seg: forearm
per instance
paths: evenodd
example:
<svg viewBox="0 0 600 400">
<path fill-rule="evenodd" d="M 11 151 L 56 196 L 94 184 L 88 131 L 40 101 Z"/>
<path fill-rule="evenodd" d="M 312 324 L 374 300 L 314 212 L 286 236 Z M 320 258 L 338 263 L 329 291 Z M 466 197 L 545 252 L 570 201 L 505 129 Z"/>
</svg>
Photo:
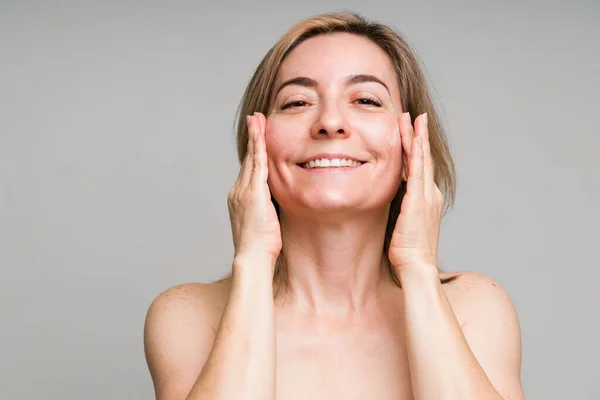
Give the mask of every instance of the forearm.
<svg viewBox="0 0 600 400">
<path fill-rule="evenodd" d="M 224 400 L 252 399 L 269 400 L 275 398 L 275 350 L 274 311 L 272 277 L 272 268 L 268 265 L 269 261 L 250 259 L 234 260 L 232 288 L 216 336 L 212 351 L 204 367 L 187 400 L 211 399 Z"/>
<path fill-rule="evenodd" d="M 442 288 L 437 271 L 433 267 L 425 266 L 421 268 L 413 268 L 402 272 L 400 276 L 404 294 L 406 340 L 412 385 L 415 399 L 469 400 L 498 399 L 502 398 L 496 391 L 471 351 L 451 306 Z"/>
</svg>

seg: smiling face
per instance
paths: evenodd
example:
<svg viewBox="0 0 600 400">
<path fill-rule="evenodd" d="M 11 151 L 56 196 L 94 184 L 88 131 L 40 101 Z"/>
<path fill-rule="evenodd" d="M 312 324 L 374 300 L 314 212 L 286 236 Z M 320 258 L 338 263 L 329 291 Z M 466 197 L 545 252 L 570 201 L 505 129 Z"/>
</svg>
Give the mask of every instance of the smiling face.
<svg viewBox="0 0 600 400">
<path fill-rule="evenodd" d="M 270 189 L 283 211 L 301 211 L 364 210 L 386 207 L 395 195 L 400 184 L 402 156 L 398 117 L 402 111 L 396 75 L 390 59 L 384 51 L 368 39 L 356 35 L 338 33 L 316 36 L 301 43 L 285 59 L 279 68 L 269 109 L 266 133 Z M 358 167 L 307 169 L 304 163 L 315 158 L 350 158 L 365 162 Z"/>
</svg>

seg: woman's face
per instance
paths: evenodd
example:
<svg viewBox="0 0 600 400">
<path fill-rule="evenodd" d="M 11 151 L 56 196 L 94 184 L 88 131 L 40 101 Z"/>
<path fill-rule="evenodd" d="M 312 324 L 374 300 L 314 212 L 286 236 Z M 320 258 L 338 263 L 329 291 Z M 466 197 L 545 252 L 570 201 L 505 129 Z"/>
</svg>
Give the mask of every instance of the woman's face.
<svg viewBox="0 0 600 400">
<path fill-rule="evenodd" d="M 317 36 L 303 42 L 288 55 L 280 67 L 276 79 L 266 126 L 266 138 L 269 173 L 269 186 L 274 197 L 284 211 L 299 210 L 362 210 L 386 207 L 391 201 L 399 188 L 402 166 L 402 150 L 397 118 L 401 112 L 400 95 L 394 68 L 387 54 L 368 39 L 350 34 L 338 33 Z M 306 168 L 306 161 L 316 157 L 320 160 L 350 158 L 364 162 L 359 166 L 316 168 Z M 330 161 L 329 164 L 337 165 L 338 161 Z"/>
</svg>

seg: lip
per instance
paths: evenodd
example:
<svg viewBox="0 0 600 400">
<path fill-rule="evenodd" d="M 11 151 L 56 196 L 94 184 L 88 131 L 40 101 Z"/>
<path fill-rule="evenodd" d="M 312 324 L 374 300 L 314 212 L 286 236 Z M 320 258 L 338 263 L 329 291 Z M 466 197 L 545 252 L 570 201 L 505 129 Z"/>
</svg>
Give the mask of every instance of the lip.
<svg viewBox="0 0 600 400">
<path fill-rule="evenodd" d="M 300 166 L 311 161 L 319 159 L 349 159 L 355 161 L 359 161 L 363 163 L 367 162 L 365 161 L 360 159 L 346 154 L 340 153 L 320 153 L 315 155 L 314 155 L 299 163 L 297 164 L 300 165 Z"/>
<path fill-rule="evenodd" d="M 366 165 L 366 163 L 355 166 L 338 167 L 330 168 L 315 168 L 309 169 L 305 168 L 300 165 L 298 166 L 301 170 L 311 174 L 340 174 L 356 170 Z"/>
</svg>

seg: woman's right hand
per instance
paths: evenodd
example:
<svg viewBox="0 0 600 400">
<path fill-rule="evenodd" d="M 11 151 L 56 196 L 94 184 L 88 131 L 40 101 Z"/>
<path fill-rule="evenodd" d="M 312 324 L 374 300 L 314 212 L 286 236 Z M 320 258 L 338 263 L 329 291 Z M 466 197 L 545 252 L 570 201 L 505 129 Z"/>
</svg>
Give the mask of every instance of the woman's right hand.
<svg viewBox="0 0 600 400">
<path fill-rule="evenodd" d="M 256 112 L 253 116 L 247 116 L 248 134 L 248 145 L 246 155 L 240 169 L 238 177 L 228 194 L 228 206 L 235 250 L 234 259 L 249 258 L 267 259 L 272 262 L 272 267 L 281 250 L 282 244 L 280 225 L 267 183 L 268 171 L 265 137 L 266 119 L 264 115 Z"/>
</svg>

